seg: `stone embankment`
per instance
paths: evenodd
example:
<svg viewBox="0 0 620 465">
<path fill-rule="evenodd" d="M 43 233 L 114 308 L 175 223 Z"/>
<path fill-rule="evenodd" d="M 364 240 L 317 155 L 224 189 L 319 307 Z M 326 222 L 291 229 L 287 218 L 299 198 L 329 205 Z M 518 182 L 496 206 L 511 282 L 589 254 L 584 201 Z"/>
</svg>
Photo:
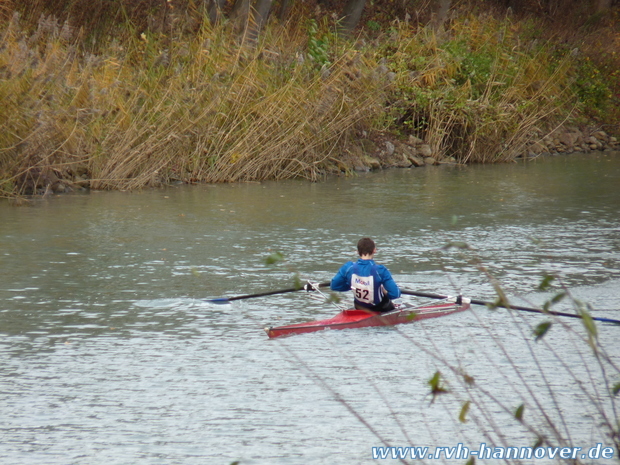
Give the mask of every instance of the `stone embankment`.
<svg viewBox="0 0 620 465">
<path fill-rule="evenodd" d="M 365 138 L 360 139 L 359 146 L 350 151 L 351 164 L 356 171 L 367 171 L 390 167 L 418 167 L 422 166 L 459 163 L 456 159 L 449 155 L 436 153 L 431 146 L 415 136 L 409 136 L 407 141 L 394 140 L 389 138 L 382 138 L 378 141 Z M 585 153 L 593 151 L 613 151 L 620 150 L 620 144 L 617 138 L 610 135 L 603 130 L 585 131 L 573 128 L 565 129 L 543 136 L 539 136 L 538 140 L 528 145 L 526 149 L 518 158 L 529 159 L 551 154 Z"/>
<path fill-rule="evenodd" d="M 404 168 L 447 163 L 456 163 L 456 159 L 452 157 L 441 156 L 435 153 L 429 144 L 414 136 L 409 136 L 408 140 L 404 142 L 388 136 L 371 139 L 365 133 L 356 146 L 352 146 L 349 150 L 349 157 L 344 157 L 345 165 L 338 167 L 346 172 L 346 166 L 353 167 L 355 171 L 368 171 L 391 167 L 400 167 Z"/>
<path fill-rule="evenodd" d="M 574 129 L 567 129 L 561 132 L 544 136 L 540 141 L 536 142 L 529 147 L 527 153 L 522 156 L 527 157 L 535 157 L 543 154 L 584 152 L 597 151 L 605 151 L 618 150 L 620 145 L 616 137 L 611 136 L 602 130 L 592 131 L 585 131 Z"/>
</svg>

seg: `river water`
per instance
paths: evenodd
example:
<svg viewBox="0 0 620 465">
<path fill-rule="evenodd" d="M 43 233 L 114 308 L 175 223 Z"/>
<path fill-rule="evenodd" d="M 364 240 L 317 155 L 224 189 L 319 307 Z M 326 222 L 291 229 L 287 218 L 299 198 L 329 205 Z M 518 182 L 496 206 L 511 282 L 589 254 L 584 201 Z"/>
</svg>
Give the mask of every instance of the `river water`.
<svg viewBox="0 0 620 465">
<path fill-rule="evenodd" d="M 291 288 L 295 277 L 328 282 L 341 264 L 355 257 L 355 242 L 364 235 L 377 239 L 377 261 L 388 266 L 401 288 L 495 300 L 494 283 L 520 305 L 539 305 L 566 288 L 574 299 L 591 305 L 591 315 L 620 319 L 620 154 L 603 153 L 542 159 L 523 164 L 390 170 L 315 183 L 296 181 L 222 185 L 179 186 L 136 192 L 94 192 L 52 197 L 19 207 L 0 202 L 0 463 L 5 464 L 295 464 L 355 464 L 399 462 L 372 457 L 373 446 L 468 447 L 532 447 L 540 434 L 547 440 L 543 446 L 613 447 L 605 424 L 619 420 L 609 389 L 620 377 L 620 327 L 597 323 L 599 359 L 593 356 L 582 321 L 475 306 L 472 311 L 398 327 L 329 331 L 269 341 L 262 327 L 326 318 L 339 311 L 334 304 L 317 301 L 300 292 L 215 305 L 203 299 Z M 446 393 L 432 397 L 428 380 L 439 370 Z M 535 343 L 532 329 L 545 320 L 554 322 L 546 336 Z M 576 304 L 565 298 L 552 309 L 574 313 Z M 546 274 L 557 276 L 550 290 L 537 290 Z M 406 463 L 456 463 L 441 456 Z M 585 463 L 618 463 L 618 451 L 612 460 L 584 458 Z M 277 252 L 285 259 L 270 265 L 266 259 Z M 522 423 L 513 417 L 519 405 L 524 405 Z M 534 463 L 552 463 L 547 455 Z"/>
</svg>

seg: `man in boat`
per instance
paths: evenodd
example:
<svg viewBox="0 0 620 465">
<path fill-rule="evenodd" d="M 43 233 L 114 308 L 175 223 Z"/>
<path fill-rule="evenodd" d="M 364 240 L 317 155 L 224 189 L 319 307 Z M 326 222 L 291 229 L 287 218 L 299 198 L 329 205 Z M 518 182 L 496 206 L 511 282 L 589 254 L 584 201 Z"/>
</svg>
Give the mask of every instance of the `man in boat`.
<svg viewBox="0 0 620 465">
<path fill-rule="evenodd" d="M 355 262 L 346 262 L 331 281 L 330 289 L 336 291 L 344 291 L 353 290 L 354 296 L 354 304 L 356 309 L 365 309 L 380 312 L 392 311 L 395 307 L 391 300 L 400 297 L 401 293 L 391 274 L 385 266 L 376 264 L 373 259 L 377 251 L 374 241 L 369 238 L 363 238 L 358 241 L 357 247 L 360 258 Z"/>
</svg>

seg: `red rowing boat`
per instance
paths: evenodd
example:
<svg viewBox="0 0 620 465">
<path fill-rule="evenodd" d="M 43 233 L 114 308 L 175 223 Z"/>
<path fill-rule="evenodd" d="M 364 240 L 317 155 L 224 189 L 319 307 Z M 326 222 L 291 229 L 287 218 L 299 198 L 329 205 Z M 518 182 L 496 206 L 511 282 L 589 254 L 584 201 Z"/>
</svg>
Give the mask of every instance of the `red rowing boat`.
<svg viewBox="0 0 620 465">
<path fill-rule="evenodd" d="M 395 310 L 384 313 L 378 313 L 366 310 L 351 309 L 342 311 L 337 315 L 328 319 L 317 321 L 301 323 L 278 327 L 272 327 L 264 328 L 269 338 L 313 332 L 330 329 L 337 330 L 381 326 L 390 326 L 418 321 L 423 319 L 434 318 L 464 311 L 470 308 L 469 299 L 463 299 L 458 302 L 453 297 L 452 302 L 448 301 L 438 304 L 416 307 L 409 304 L 400 304 Z"/>
</svg>

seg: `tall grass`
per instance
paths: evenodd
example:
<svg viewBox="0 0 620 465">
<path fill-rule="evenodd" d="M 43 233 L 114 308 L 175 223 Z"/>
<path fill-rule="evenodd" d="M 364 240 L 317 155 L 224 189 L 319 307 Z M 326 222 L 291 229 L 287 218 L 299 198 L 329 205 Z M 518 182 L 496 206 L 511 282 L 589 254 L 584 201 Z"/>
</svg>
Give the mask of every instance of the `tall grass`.
<svg viewBox="0 0 620 465">
<path fill-rule="evenodd" d="M 384 85 L 374 78 L 367 63 L 353 50 L 343 50 L 328 71 L 321 73 L 304 57 L 305 30 L 273 27 L 258 46 L 249 48 L 235 43 L 226 27 L 204 29 L 188 39 L 173 40 L 145 32 L 128 40 L 113 42 L 102 56 L 80 55 L 67 30 L 51 20 L 42 20 L 36 33 L 28 38 L 21 30 L 15 16 L 2 39 L 1 65 L 6 75 L 1 90 L 5 103 L 0 113 L 3 191 L 25 193 L 51 186 L 63 179 L 78 183 L 80 175 L 86 177 L 93 189 L 128 189 L 157 185 L 173 180 L 219 182 L 302 176 L 314 180 L 344 149 L 354 127 L 376 113 Z"/>
<path fill-rule="evenodd" d="M 391 132 L 404 137 L 412 133 L 429 143 L 438 155 L 450 155 L 462 163 L 508 161 L 523 153 L 526 146 L 564 122 L 575 104 L 573 62 L 571 53 L 560 53 L 550 44 L 539 44 L 528 35 L 527 25 L 487 18 L 465 17 L 454 21 L 446 33 L 396 22 L 371 41 L 340 39 L 329 20 L 307 23 L 270 24 L 257 42 L 248 46 L 234 34 L 234 26 L 225 22 L 214 28 L 203 20 L 203 27 L 189 35 L 183 28 L 138 32 L 129 22 L 94 54 L 85 51 L 79 31 L 50 17 L 42 17 L 35 31 L 27 33 L 16 14 L 4 27 L 0 41 L 0 95 L 4 104 L 0 109 L 0 191 L 5 196 L 64 190 L 69 187 L 87 186 L 96 189 L 133 189 L 173 182 L 221 182 L 302 177 L 313 180 L 327 172 L 351 169 L 355 162 L 352 147 L 363 133 Z"/>
</svg>

